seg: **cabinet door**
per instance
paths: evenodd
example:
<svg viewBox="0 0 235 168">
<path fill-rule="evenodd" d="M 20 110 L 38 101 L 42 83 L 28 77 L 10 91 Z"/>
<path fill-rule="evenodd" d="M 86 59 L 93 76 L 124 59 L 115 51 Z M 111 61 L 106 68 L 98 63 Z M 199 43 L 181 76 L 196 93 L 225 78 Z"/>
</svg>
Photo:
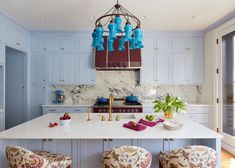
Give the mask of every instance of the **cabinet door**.
<svg viewBox="0 0 235 168">
<path fill-rule="evenodd" d="M 172 66 L 172 78 L 174 83 L 185 83 L 186 79 L 186 58 L 187 54 L 185 53 L 175 53 L 174 55 L 173 53 Z"/>
<path fill-rule="evenodd" d="M 58 54 L 50 53 L 46 55 L 48 62 L 48 79 L 51 84 L 55 84 L 60 83 L 62 82 L 61 73 L 61 67 L 62 69 L 61 62 L 61 54 Z"/>
<path fill-rule="evenodd" d="M 5 56 L 5 45 L 4 44 L 0 42 L 0 65 L 3 64 L 4 64 Z"/>
<path fill-rule="evenodd" d="M 102 154 L 104 149 L 103 148 L 104 144 L 103 140 L 93 139 L 90 139 L 86 140 L 79 140 L 78 151 L 81 151 L 79 152 L 78 153 L 78 158 L 82 159 L 80 160 L 76 163 L 73 163 L 74 168 L 75 167 L 88 168 L 98 167 L 96 168 L 102 167 Z"/>
<path fill-rule="evenodd" d="M 186 51 L 187 47 L 187 39 L 186 38 L 176 37 L 174 39 L 173 37 L 172 43 L 173 51 L 176 52 L 181 52 Z"/>
<path fill-rule="evenodd" d="M 70 84 L 76 84 L 77 82 L 77 70 L 76 72 L 77 64 L 77 60 L 78 54 L 74 54 L 66 53 L 67 54 L 63 54 L 62 58 L 62 62 L 61 63 L 63 67 L 62 68 L 63 72 L 62 70 L 62 74 L 63 78 L 62 76 L 63 83 Z"/>
<path fill-rule="evenodd" d="M 79 37 L 78 48 L 79 48 L 79 52 L 82 53 L 90 53 L 92 50 L 91 44 L 92 42 L 92 38 L 89 36 L 85 36 L 83 37 Z"/>
<path fill-rule="evenodd" d="M 157 70 L 156 75 L 156 79 L 158 83 L 169 83 L 170 81 L 170 67 L 171 69 L 170 62 L 170 54 L 168 53 L 158 53 L 156 59 L 157 57 L 156 62 L 156 67 L 157 65 L 156 72 Z"/>
<path fill-rule="evenodd" d="M 187 40 L 187 46 L 188 50 L 195 51 L 196 51 L 200 52 L 202 49 L 202 38 L 196 37 L 189 37 Z"/>
<path fill-rule="evenodd" d="M 187 55 L 187 63 L 186 80 L 189 81 L 190 83 L 201 84 L 202 82 L 202 68 L 203 70 L 202 63 L 202 58 L 201 54 L 196 52 L 192 52 Z"/>
<path fill-rule="evenodd" d="M 47 90 L 46 86 L 40 85 L 33 85 L 32 87 L 31 108 L 32 113 L 30 113 L 30 119 L 32 119 L 38 117 L 42 115 L 42 105 L 45 104 L 46 104 L 46 97 L 48 96 L 47 94 Z"/>
<path fill-rule="evenodd" d="M 95 72 L 93 64 L 93 54 L 91 53 L 84 54 L 86 53 L 83 54 L 80 54 L 79 57 L 78 62 L 79 60 L 78 75 L 79 83 L 82 84 L 94 84 L 95 78 L 94 80 Z"/>
<path fill-rule="evenodd" d="M 143 54 L 144 56 L 142 60 L 143 64 L 143 66 L 140 71 L 141 79 L 141 84 L 154 84 L 156 81 L 156 54 L 152 53 L 145 53 Z"/>
<path fill-rule="evenodd" d="M 62 49 L 61 40 L 59 39 L 49 39 L 48 42 L 48 51 L 51 52 L 62 52 L 63 50 Z"/>
<path fill-rule="evenodd" d="M 3 24 L 0 20 L 0 41 L 4 42 L 5 39 L 4 34 L 5 36 L 4 31 L 4 25 L 5 27 L 4 22 Z"/>
<path fill-rule="evenodd" d="M 37 38 L 33 38 L 32 40 L 31 38 L 31 48 L 32 52 L 43 52 L 47 50 L 46 41 L 47 40 Z"/>
<path fill-rule="evenodd" d="M 157 46 L 157 44 L 156 37 L 154 36 L 144 36 L 143 41 L 144 48 L 142 50 L 145 52 L 153 52 L 158 48 L 156 47 L 161 47 L 159 46 Z M 160 42 L 159 44 L 160 45 Z"/>
<path fill-rule="evenodd" d="M 74 52 L 78 51 L 77 46 L 77 40 L 75 39 L 69 38 L 65 38 L 67 39 L 63 39 L 62 42 L 62 47 L 64 52 Z"/>
<path fill-rule="evenodd" d="M 33 55 L 32 53 L 32 68 L 33 74 L 32 78 L 34 83 L 45 83 L 46 81 L 46 66 L 45 55 L 42 53 L 37 53 L 39 54 L 34 53 Z"/>
<path fill-rule="evenodd" d="M 5 130 L 5 113 L 6 112 L 2 111 L 0 113 L 0 132 Z"/>
<path fill-rule="evenodd" d="M 156 42 L 156 50 L 159 52 L 164 52 L 172 50 L 171 49 L 170 38 L 168 37 L 157 37 Z"/>
</svg>

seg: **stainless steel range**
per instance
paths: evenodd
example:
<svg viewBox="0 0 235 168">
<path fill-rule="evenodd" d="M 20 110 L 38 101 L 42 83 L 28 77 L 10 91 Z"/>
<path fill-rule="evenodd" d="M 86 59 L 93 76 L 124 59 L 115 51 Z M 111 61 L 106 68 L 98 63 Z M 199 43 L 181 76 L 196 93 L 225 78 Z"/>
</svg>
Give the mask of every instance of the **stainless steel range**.
<svg viewBox="0 0 235 168">
<path fill-rule="evenodd" d="M 139 101 L 133 102 L 129 102 L 125 99 L 114 99 L 113 103 L 112 104 L 112 113 L 141 113 L 143 112 L 143 108 L 141 103 Z M 109 111 L 109 101 L 105 102 L 106 103 L 102 103 L 98 101 L 94 104 L 93 111 L 95 113 L 108 113 Z"/>
</svg>

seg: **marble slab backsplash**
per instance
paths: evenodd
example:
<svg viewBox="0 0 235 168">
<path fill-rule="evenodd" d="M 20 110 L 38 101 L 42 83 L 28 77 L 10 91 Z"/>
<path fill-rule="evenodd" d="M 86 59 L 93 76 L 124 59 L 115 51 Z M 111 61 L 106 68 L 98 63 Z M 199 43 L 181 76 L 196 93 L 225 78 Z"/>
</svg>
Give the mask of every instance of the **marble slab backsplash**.
<svg viewBox="0 0 235 168">
<path fill-rule="evenodd" d="M 65 104 L 82 104 L 87 105 L 94 104 L 98 96 L 108 97 L 111 92 L 116 98 L 122 98 L 129 95 L 134 94 L 132 95 L 138 96 L 139 100 L 144 104 L 150 104 L 157 98 L 165 96 L 168 93 L 172 95 L 181 97 L 181 99 L 191 104 L 202 103 L 202 86 L 198 85 L 158 85 L 154 86 L 150 85 L 137 85 L 137 77 L 136 72 L 132 71 L 96 71 L 96 85 L 55 85 L 51 86 L 51 94 L 50 101 L 54 100 L 54 90 L 60 89 L 63 90 L 66 96 Z"/>
</svg>

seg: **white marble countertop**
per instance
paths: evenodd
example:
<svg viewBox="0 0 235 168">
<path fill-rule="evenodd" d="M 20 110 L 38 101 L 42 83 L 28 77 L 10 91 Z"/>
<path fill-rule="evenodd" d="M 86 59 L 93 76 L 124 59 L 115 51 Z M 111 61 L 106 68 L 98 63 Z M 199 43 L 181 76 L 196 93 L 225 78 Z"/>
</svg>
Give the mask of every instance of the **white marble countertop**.
<svg viewBox="0 0 235 168">
<path fill-rule="evenodd" d="M 73 107 L 71 108 L 76 107 L 90 107 L 94 105 L 83 105 L 85 104 L 77 105 L 63 104 L 44 104 L 46 105 L 42 105 L 42 107 L 50 107 L 48 108 L 53 107 L 51 108 L 56 107 Z M 195 107 L 193 106 L 197 107 L 199 106 L 202 107 L 207 107 L 212 105 L 206 104 L 188 104 L 189 107 Z M 143 104 L 143 106 L 148 107 L 148 106 L 151 107 L 155 105 L 152 104 Z"/>
<path fill-rule="evenodd" d="M 175 121 L 181 121 L 184 125 L 182 129 L 175 131 L 171 131 L 165 130 L 161 124 L 159 124 L 154 127 L 148 127 L 142 131 L 136 131 L 128 129 L 123 127 L 123 124 L 131 120 L 129 119 L 123 119 L 119 121 L 101 121 L 100 118 L 101 118 L 100 114 L 92 114 L 92 121 L 86 121 L 87 115 L 86 113 L 81 114 L 75 113 L 71 114 L 72 120 L 70 126 L 58 126 L 53 128 L 49 128 L 48 126 L 50 122 L 59 122 L 59 117 L 64 114 L 58 113 L 50 113 L 27 122 L 7 130 L 0 133 L 0 139 L 158 139 L 169 138 L 182 139 L 186 138 L 193 139 L 201 139 L 220 138 L 223 136 L 203 126 L 196 123 L 191 120 L 179 115 L 174 118 Z M 145 115 L 143 114 L 132 114 L 137 118 L 131 121 L 137 121 Z M 123 116 L 128 115 L 130 116 L 130 114 L 122 114 Z M 115 119 L 115 114 L 113 114 L 113 118 Z"/>
</svg>

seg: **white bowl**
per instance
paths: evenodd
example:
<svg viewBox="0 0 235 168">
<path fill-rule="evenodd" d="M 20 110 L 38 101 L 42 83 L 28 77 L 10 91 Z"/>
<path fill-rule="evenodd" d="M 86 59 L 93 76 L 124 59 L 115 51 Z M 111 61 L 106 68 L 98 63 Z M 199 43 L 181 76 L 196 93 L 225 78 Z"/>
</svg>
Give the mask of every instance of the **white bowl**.
<svg viewBox="0 0 235 168">
<path fill-rule="evenodd" d="M 67 119 L 69 120 L 60 120 L 60 125 L 65 126 L 69 126 L 71 121 L 71 119 Z"/>
</svg>

